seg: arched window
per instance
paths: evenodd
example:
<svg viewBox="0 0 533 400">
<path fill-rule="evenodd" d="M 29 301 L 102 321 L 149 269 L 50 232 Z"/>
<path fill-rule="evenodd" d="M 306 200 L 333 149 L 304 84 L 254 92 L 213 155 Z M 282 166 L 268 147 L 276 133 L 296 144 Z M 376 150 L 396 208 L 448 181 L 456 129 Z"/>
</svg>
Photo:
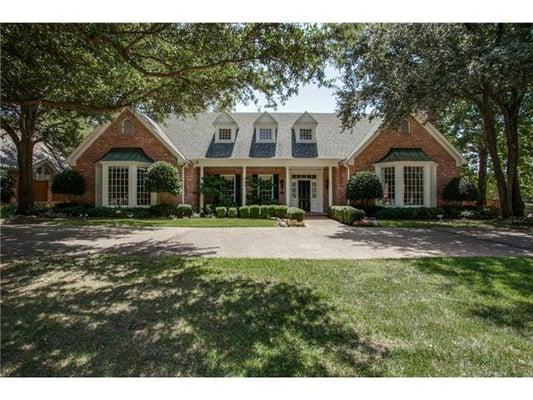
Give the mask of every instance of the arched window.
<svg viewBox="0 0 533 400">
<path fill-rule="evenodd" d="M 128 118 L 127 118 L 122 121 L 122 134 L 128 135 L 132 133 L 133 133 L 132 121 Z"/>
<path fill-rule="evenodd" d="M 410 129 L 410 124 L 408 120 L 406 118 L 405 121 L 404 119 L 400 125 L 399 129 L 401 133 L 407 134 L 411 132 Z"/>
</svg>

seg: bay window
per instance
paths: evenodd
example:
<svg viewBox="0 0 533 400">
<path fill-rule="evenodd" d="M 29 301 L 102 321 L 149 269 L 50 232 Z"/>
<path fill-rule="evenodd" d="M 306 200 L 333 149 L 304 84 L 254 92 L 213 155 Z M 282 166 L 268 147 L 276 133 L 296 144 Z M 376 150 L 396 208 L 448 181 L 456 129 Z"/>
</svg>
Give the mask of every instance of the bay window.
<svg viewBox="0 0 533 400">
<path fill-rule="evenodd" d="M 102 179 L 97 179 L 101 184 L 101 188 L 97 188 L 97 191 L 101 191 L 101 205 L 112 207 L 147 207 L 156 203 L 157 199 L 156 193 L 151 193 L 146 190 L 145 186 L 147 173 L 148 163 L 110 162 L 102 162 L 99 170 L 101 174 Z"/>
<path fill-rule="evenodd" d="M 424 167 L 420 166 L 404 166 L 403 170 L 404 178 L 404 205 L 409 206 L 424 206 Z"/>
</svg>

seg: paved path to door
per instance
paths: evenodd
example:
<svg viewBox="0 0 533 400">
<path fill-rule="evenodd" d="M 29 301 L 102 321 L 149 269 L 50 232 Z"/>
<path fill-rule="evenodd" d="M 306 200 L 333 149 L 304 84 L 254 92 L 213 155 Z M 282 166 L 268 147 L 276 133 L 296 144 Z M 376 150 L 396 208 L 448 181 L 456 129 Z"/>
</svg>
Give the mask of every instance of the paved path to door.
<svg viewBox="0 0 533 400">
<path fill-rule="evenodd" d="M 37 225 L 3 225 L 1 231 L 1 252 L 3 260 L 26 255 L 53 256 L 63 254 L 83 256 L 88 254 L 104 252 L 115 252 L 123 254 L 144 254 L 155 255 L 170 254 L 192 256 L 326 259 L 331 258 L 354 259 L 416 257 L 425 256 L 495 256 L 500 255 L 533 256 L 533 237 L 524 233 L 500 231 L 496 232 L 469 229 L 457 230 L 443 228 L 421 229 L 397 228 L 355 228 L 342 225 L 333 220 L 308 220 L 306 228 L 129 228 L 98 226 Z"/>
</svg>

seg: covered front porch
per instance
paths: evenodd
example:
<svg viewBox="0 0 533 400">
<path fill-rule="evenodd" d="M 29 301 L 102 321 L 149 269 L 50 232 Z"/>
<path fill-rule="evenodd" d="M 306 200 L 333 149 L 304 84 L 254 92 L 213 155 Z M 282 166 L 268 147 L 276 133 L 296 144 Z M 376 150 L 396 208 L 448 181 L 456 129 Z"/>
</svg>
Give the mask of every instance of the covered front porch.
<svg viewBox="0 0 533 400">
<path fill-rule="evenodd" d="M 277 159 L 259 160 L 241 159 L 243 160 L 225 159 L 223 160 L 200 160 L 195 163 L 199 169 L 199 177 L 200 183 L 205 176 L 217 175 L 228 180 L 229 184 L 229 194 L 237 205 L 251 205 L 253 201 L 248 184 L 249 178 L 255 177 L 272 183 L 272 192 L 263 194 L 265 199 L 270 198 L 277 203 L 300 208 L 309 213 L 324 213 L 334 202 L 334 169 L 341 167 L 338 160 L 307 160 L 289 159 L 283 160 Z M 200 193 L 199 203 L 201 209 L 206 203 L 204 195 Z"/>
</svg>

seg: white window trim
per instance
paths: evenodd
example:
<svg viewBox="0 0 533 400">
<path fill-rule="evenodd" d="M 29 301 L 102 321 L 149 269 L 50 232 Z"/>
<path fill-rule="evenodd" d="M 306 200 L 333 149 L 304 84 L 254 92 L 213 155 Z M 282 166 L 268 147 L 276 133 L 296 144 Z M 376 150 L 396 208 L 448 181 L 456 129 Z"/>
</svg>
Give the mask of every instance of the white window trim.
<svg viewBox="0 0 533 400">
<path fill-rule="evenodd" d="M 124 126 L 126 122 L 130 122 L 131 125 L 130 126 L 131 130 L 133 131 L 133 123 L 131 119 L 132 118 L 127 117 L 123 119 L 121 123 L 121 134 L 124 135 L 130 135 L 132 132 L 125 132 Z"/>
<path fill-rule="evenodd" d="M 223 126 L 221 125 L 216 127 L 215 139 L 215 143 L 234 143 L 235 141 L 236 133 L 236 129 L 233 125 Z M 229 139 L 220 139 L 220 130 L 223 129 L 229 129 L 231 133 L 231 138 Z"/>
<path fill-rule="evenodd" d="M 230 177 L 233 178 L 233 199 L 231 199 L 235 202 L 237 202 L 236 195 L 237 195 L 236 184 L 236 175 L 234 174 L 221 174 L 220 177 L 225 179 Z"/>
<path fill-rule="evenodd" d="M 311 126 L 300 126 L 295 128 L 296 140 L 297 143 L 315 143 L 316 141 L 316 128 Z M 301 136 L 300 131 L 305 129 L 310 130 L 311 130 L 311 139 L 307 140 L 306 139 L 302 139 Z"/>
<path fill-rule="evenodd" d="M 387 167 L 395 167 L 395 204 L 383 204 L 383 202 L 379 205 L 386 207 L 404 207 L 409 208 L 432 207 L 437 207 L 437 181 L 436 177 L 437 165 L 434 161 L 417 161 L 415 162 L 388 162 L 375 164 L 375 171 L 381 182 L 382 180 L 382 173 L 381 169 Z M 424 169 L 424 203 L 421 205 L 404 205 L 404 193 L 405 189 L 404 182 L 404 166 L 422 166 Z"/>
<path fill-rule="evenodd" d="M 130 207 L 147 208 L 157 203 L 157 193 L 152 192 L 150 195 L 150 205 L 137 205 L 137 167 L 141 167 L 145 168 L 149 167 L 151 163 L 134 162 L 126 161 L 101 161 L 102 169 L 102 206 L 113 208 Z M 109 175 L 109 167 L 129 167 L 128 176 L 128 200 L 129 204 L 126 206 L 108 205 L 109 197 L 108 199 L 109 192 L 108 181 Z"/>
<path fill-rule="evenodd" d="M 258 179 L 263 180 L 270 180 L 272 184 L 271 190 L 271 194 L 270 199 L 273 199 L 274 197 L 274 183 L 273 174 L 258 174 Z M 261 193 L 259 193 L 259 196 L 261 196 Z"/>
<path fill-rule="evenodd" d="M 276 128 L 277 127 L 271 126 L 258 126 L 254 129 L 256 129 L 256 143 L 273 143 L 275 142 Z M 260 131 L 263 130 L 271 130 L 271 139 L 269 140 L 261 139 L 260 136 Z"/>
</svg>

